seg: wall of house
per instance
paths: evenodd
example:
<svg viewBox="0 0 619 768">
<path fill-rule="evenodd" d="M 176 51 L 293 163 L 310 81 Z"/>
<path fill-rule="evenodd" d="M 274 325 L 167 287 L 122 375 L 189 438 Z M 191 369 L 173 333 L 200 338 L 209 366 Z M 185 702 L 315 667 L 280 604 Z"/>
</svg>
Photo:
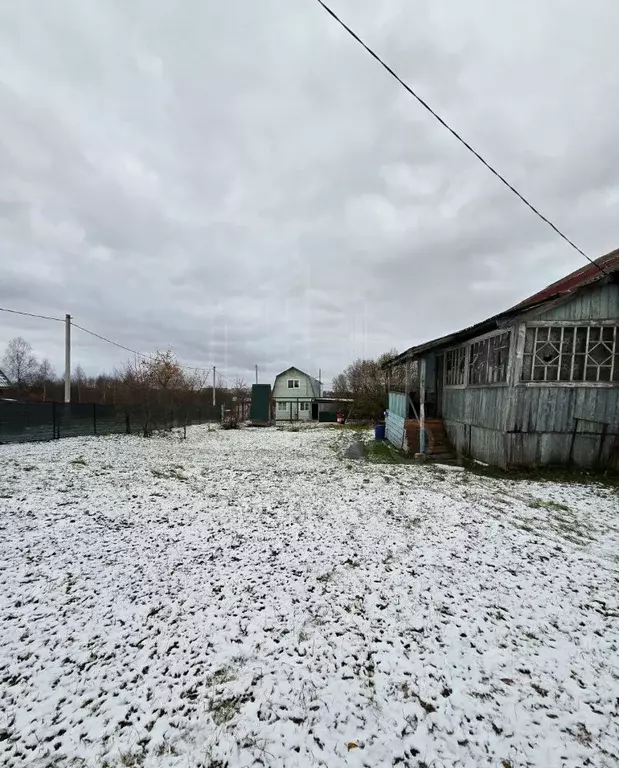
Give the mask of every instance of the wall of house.
<svg viewBox="0 0 619 768">
<path fill-rule="evenodd" d="M 511 406 L 506 427 L 508 434 L 508 464 L 562 464 L 570 462 L 582 467 L 591 467 L 599 463 L 605 466 L 619 468 L 619 385 L 590 385 L 573 383 L 566 385 L 523 383 L 517 382 L 513 389 Z M 561 305 L 536 316 L 534 321 L 579 322 L 606 320 L 619 322 L 619 285 L 607 284 L 592 289 Z"/>
<path fill-rule="evenodd" d="M 619 318 L 619 286 L 614 283 L 596 287 L 575 297 L 571 301 L 549 310 L 537 316 L 535 320 L 573 321 L 602 320 L 615 320 Z"/>
<path fill-rule="evenodd" d="M 456 453 L 486 462 L 505 466 L 507 458 L 506 445 L 504 432 L 509 401 L 510 389 L 509 385 L 459 388 L 446 388 L 443 393 L 443 420 L 447 436 Z"/>
<path fill-rule="evenodd" d="M 395 446 L 400 448 L 403 446 L 405 429 L 406 399 L 404 393 L 389 392 L 388 411 L 386 421 L 386 439 Z"/>
</svg>

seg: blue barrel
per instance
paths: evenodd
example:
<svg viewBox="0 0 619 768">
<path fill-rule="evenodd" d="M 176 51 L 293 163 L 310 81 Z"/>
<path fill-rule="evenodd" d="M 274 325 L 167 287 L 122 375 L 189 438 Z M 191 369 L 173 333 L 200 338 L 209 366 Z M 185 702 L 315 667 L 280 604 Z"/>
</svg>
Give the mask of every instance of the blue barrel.
<svg viewBox="0 0 619 768">
<path fill-rule="evenodd" d="M 375 440 L 377 441 L 386 439 L 385 438 L 385 425 L 384 423 L 380 423 L 375 426 Z"/>
</svg>

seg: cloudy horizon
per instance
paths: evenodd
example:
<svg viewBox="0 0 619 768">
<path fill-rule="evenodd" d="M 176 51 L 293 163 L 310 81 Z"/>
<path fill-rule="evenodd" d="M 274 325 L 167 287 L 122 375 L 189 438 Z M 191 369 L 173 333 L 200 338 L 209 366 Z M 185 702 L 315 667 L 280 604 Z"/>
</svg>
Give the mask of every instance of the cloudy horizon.
<svg viewBox="0 0 619 768">
<path fill-rule="evenodd" d="M 391 348 L 402 349 L 471 324 L 508 307 L 583 264 L 582 258 L 526 208 L 391 78 L 312 0 L 213 3 L 189 0 L 181 6 L 165 0 L 136 3 L 65 0 L 54 5 L 41 1 L 0 7 L 0 306 L 60 317 L 69 312 L 79 324 L 144 354 L 171 347 L 186 366 L 217 367 L 229 380 L 239 375 L 251 382 L 256 363 L 265 382 L 292 364 L 328 381 L 356 357 L 374 357 Z M 331 7 L 490 162 L 593 259 L 619 246 L 619 153 L 614 95 L 619 89 L 614 37 L 619 9 L 611 0 L 524 2 L 510 8 L 479 0 L 462 5 L 440 0 L 415 3 L 332 0 Z M 23 336 L 61 372 L 64 339 L 62 325 L 0 312 L 0 359 L 9 338 Z M 112 370 L 129 357 L 125 352 L 75 330 L 72 359 L 90 374 Z"/>
</svg>

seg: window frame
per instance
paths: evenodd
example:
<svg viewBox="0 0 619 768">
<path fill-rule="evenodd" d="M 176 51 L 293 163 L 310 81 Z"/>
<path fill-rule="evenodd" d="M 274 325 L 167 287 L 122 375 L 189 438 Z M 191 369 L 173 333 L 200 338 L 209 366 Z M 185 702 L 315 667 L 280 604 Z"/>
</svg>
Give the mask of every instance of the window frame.
<svg viewBox="0 0 619 768">
<path fill-rule="evenodd" d="M 300 411 L 309 411 L 310 409 L 310 401 L 300 401 L 299 406 Z"/>
<path fill-rule="evenodd" d="M 278 412 L 281 411 L 289 411 L 289 401 L 278 400 L 277 403 L 277 408 Z"/>
<path fill-rule="evenodd" d="M 451 390 L 470 388 L 505 387 L 509 385 L 512 368 L 513 352 L 517 338 L 514 333 L 514 329 L 507 327 L 498 329 L 476 337 L 464 343 L 447 348 L 443 353 L 443 388 Z M 490 339 L 506 336 L 508 340 L 507 347 L 507 358 L 505 362 L 505 379 L 502 381 L 470 382 L 471 355 L 473 346 L 485 342 L 490 343 Z M 464 371 L 463 384 L 447 384 L 447 376 L 446 355 L 451 352 L 455 352 L 460 350 L 464 350 Z M 490 368 L 490 356 L 486 360 L 486 368 Z"/>
<path fill-rule="evenodd" d="M 617 374 L 619 363 L 619 324 L 615 318 L 611 320 L 532 321 L 523 324 L 521 356 L 516 385 L 526 387 L 587 387 L 610 388 L 619 386 L 619 378 Z M 546 344 L 555 344 L 550 339 L 550 329 L 561 329 L 561 339 L 558 353 L 557 378 L 561 376 L 561 365 L 565 354 L 571 357 L 571 374 L 570 379 L 553 378 L 533 379 L 536 358 L 538 351 Z M 586 380 L 587 370 L 595 366 L 587 365 L 591 348 L 591 329 L 600 329 L 600 340 L 592 344 L 607 344 L 603 339 L 603 330 L 613 328 L 612 348 L 609 354 L 610 367 L 596 362 L 597 380 Z M 577 329 L 586 330 L 586 340 L 583 353 L 576 350 Z M 583 378 L 573 379 L 577 355 L 583 355 Z M 566 336 L 566 329 L 573 330 L 571 351 L 567 352 L 562 350 Z M 528 331 L 535 331 L 531 352 L 524 354 Z M 539 329 L 548 330 L 548 338 L 541 342 L 541 346 L 537 347 L 538 341 Z M 599 380 L 601 368 L 610 368 L 608 380 Z M 529 378 L 524 378 L 528 367 Z M 530 357 L 530 361 L 525 362 L 525 357 Z M 545 368 L 552 367 L 546 363 Z"/>
<path fill-rule="evenodd" d="M 298 378 L 290 378 L 288 379 L 287 380 L 287 388 L 290 389 L 300 389 L 300 379 Z"/>
</svg>

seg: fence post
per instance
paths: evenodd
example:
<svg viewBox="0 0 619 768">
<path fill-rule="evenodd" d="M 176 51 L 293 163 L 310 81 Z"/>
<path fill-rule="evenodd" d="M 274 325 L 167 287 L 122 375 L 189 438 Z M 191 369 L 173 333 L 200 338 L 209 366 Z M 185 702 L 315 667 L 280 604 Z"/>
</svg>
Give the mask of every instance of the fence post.
<svg viewBox="0 0 619 768">
<path fill-rule="evenodd" d="M 93 431 L 94 435 L 97 435 L 97 429 L 96 408 L 96 403 L 93 403 Z"/>
<path fill-rule="evenodd" d="M 127 411 L 125 414 L 126 430 L 126 434 L 130 434 L 131 432 L 130 419 L 129 413 Z"/>
</svg>

